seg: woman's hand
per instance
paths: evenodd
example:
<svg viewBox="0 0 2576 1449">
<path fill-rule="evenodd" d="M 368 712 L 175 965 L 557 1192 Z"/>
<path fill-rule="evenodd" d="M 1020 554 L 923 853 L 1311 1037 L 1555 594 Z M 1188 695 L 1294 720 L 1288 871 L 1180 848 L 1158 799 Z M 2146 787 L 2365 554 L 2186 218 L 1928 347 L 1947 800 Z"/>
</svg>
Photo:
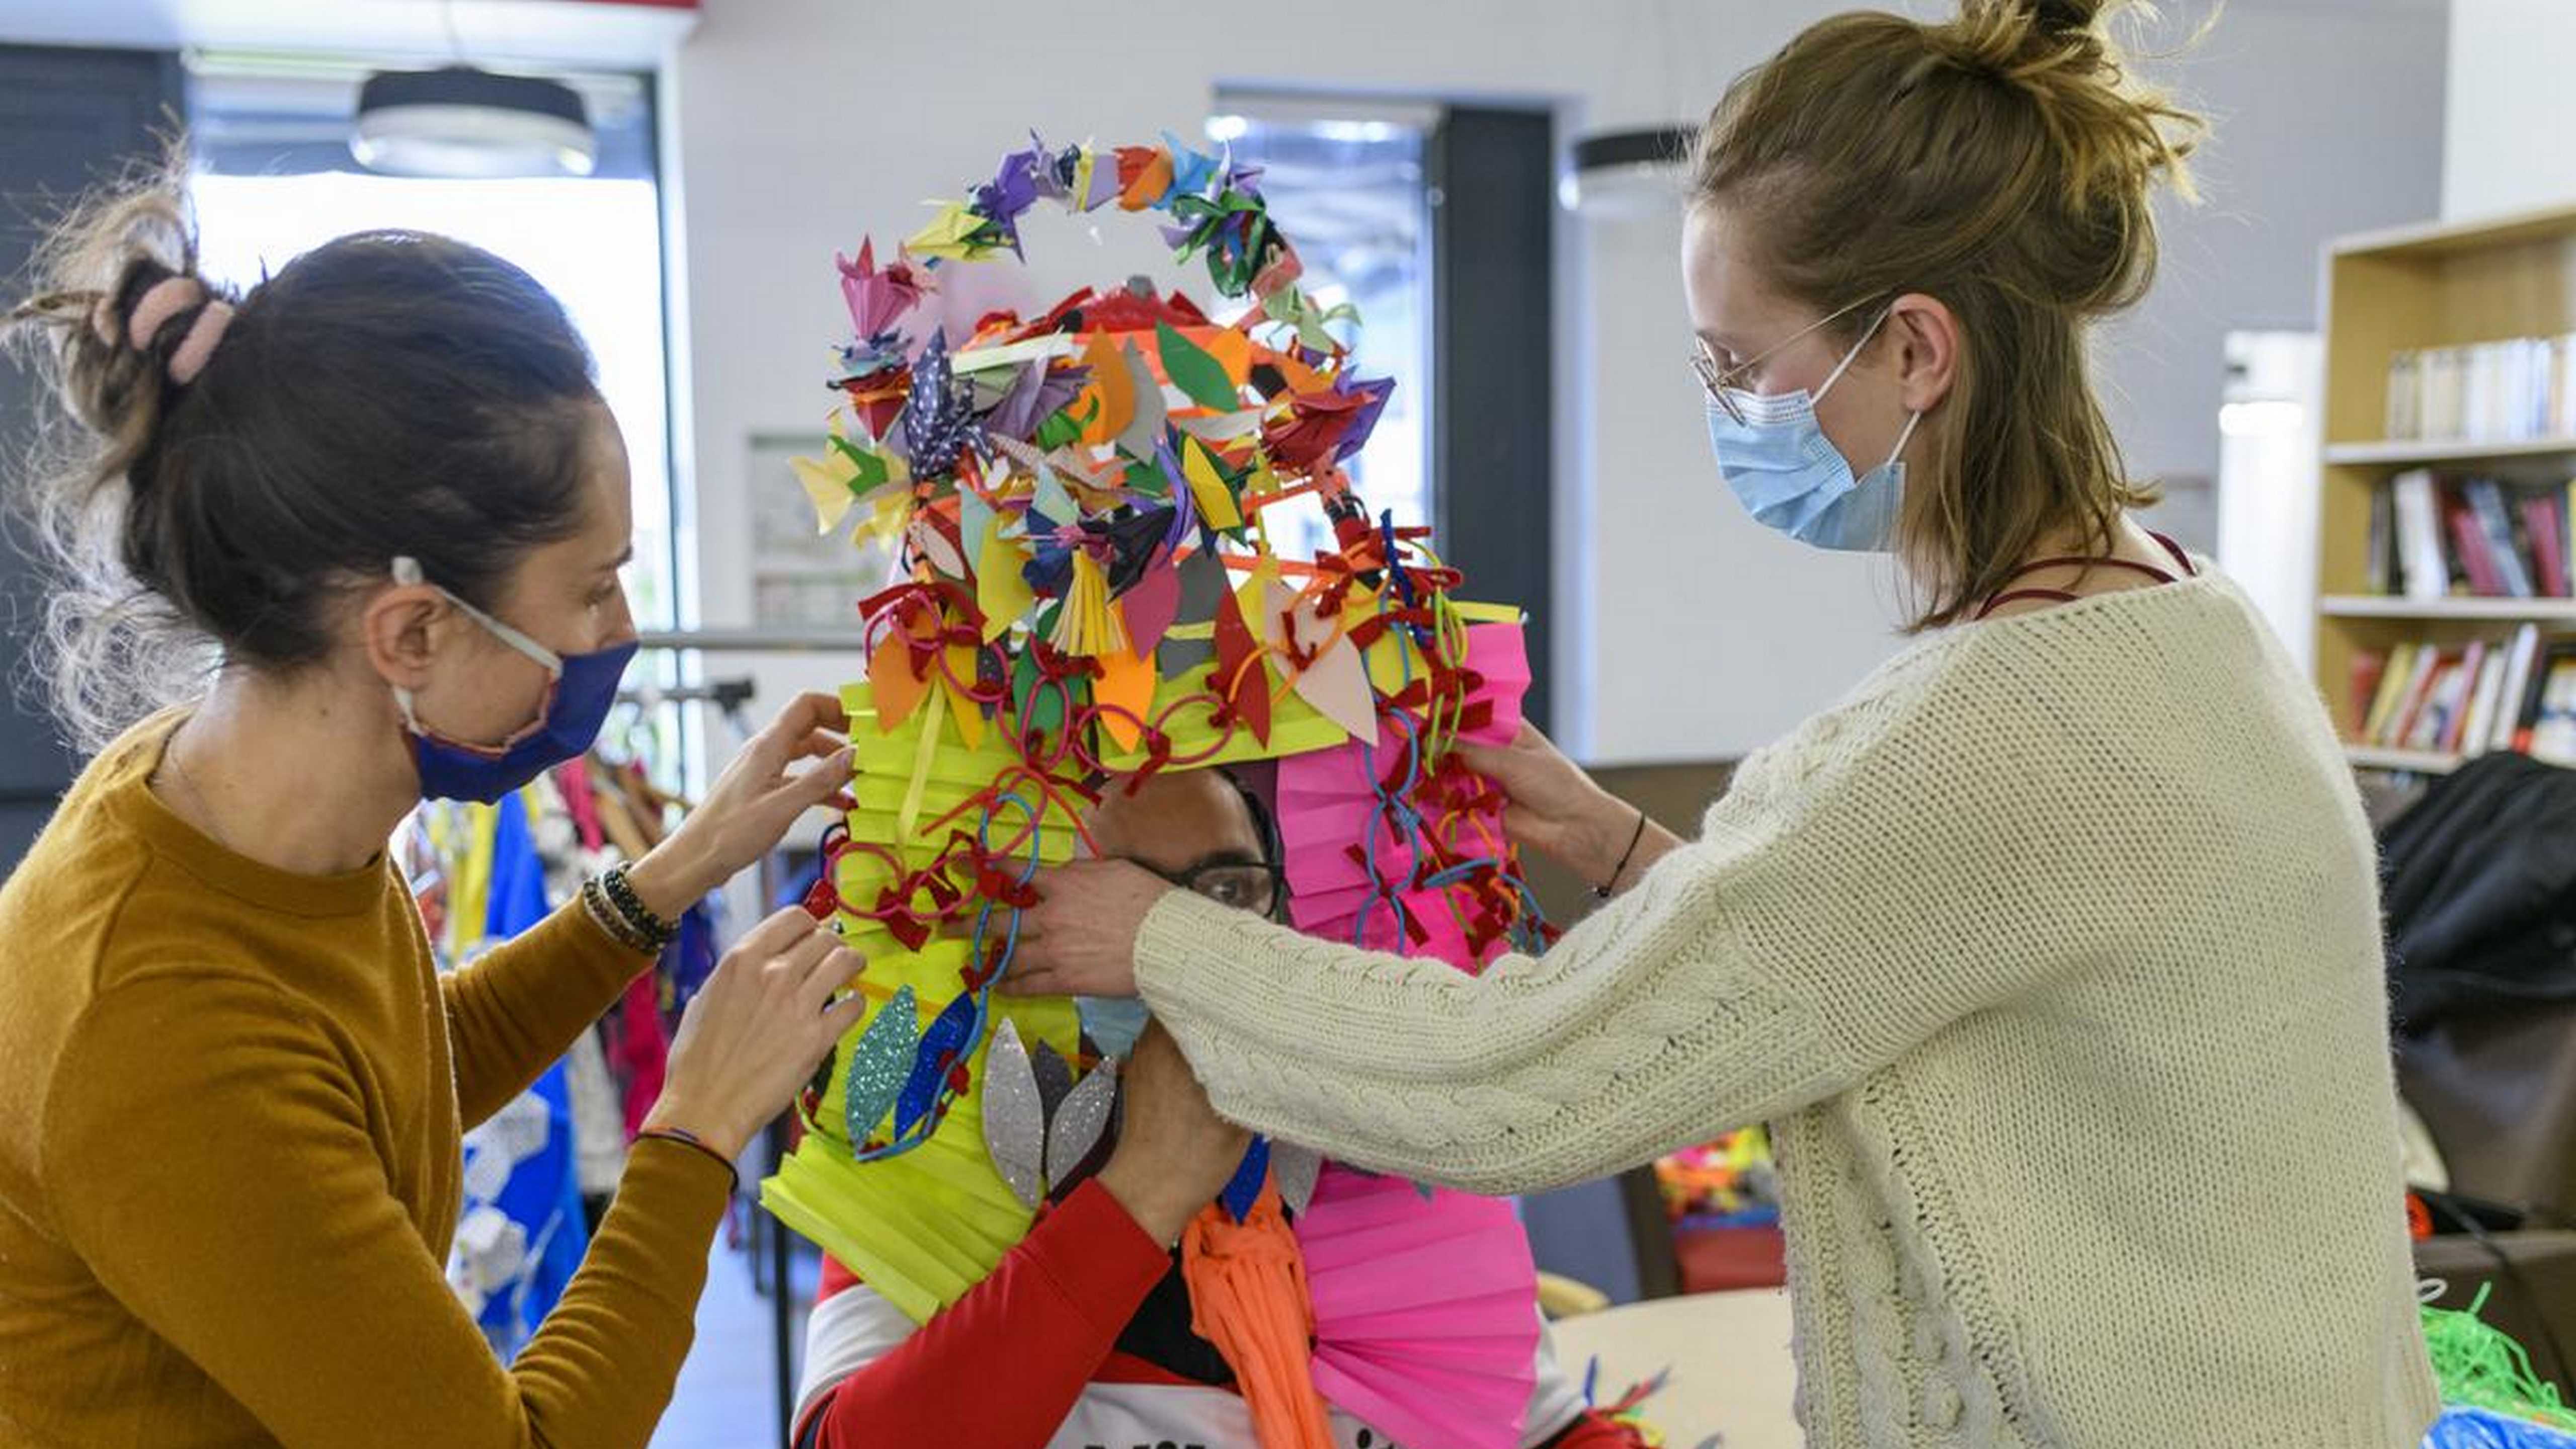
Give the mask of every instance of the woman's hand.
<svg viewBox="0 0 2576 1449">
<path fill-rule="evenodd" d="M 1177 1240 L 1185 1227 L 1230 1181 L 1251 1141 L 1251 1134 L 1219 1117 L 1178 1046 L 1159 1023 L 1150 1024 L 1120 1071 L 1124 1099 L 1118 1145 L 1098 1180 L 1143 1229 L 1166 1247 Z"/>
<path fill-rule="evenodd" d="M 848 722 L 841 704 L 829 694 L 806 693 L 787 706 L 768 727 L 749 740 L 675 832 L 628 869 L 628 881 L 649 911 L 671 920 L 773 849 L 807 810 L 829 802 L 850 783 L 854 766 L 844 735 Z M 791 765 L 810 758 L 825 761 L 817 767 L 791 773 Z"/>
<path fill-rule="evenodd" d="M 1134 951 L 1143 920 L 1161 898 L 1176 887 L 1136 865 L 1115 861 L 1080 861 L 1040 872 L 1035 881 L 1041 900 L 1022 914 L 1010 969 L 1000 988 L 1011 995 L 1136 996 Z"/>
<path fill-rule="evenodd" d="M 686 1010 L 670 1051 L 664 1087 L 644 1126 L 680 1128 L 731 1160 L 755 1133 L 784 1110 L 838 1040 L 863 1014 L 867 998 L 856 993 L 836 1004 L 830 995 L 864 969 L 864 960 L 797 907 L 768 917 L 725 955 Z"/>
<path fill-rule="evenodd" d="M 1456 748 L 1469 766 L 1498 785 L 1508 798 L 1504 827 L 1515 842 L 1548 854 L 1589 883 L 1606 883 L 1637 834 L 1639 812 L 1599 786 L 1536 728 L 1525 722 L 1510 744 L 1498 747 L 1462 743 Z"/>
</svg>

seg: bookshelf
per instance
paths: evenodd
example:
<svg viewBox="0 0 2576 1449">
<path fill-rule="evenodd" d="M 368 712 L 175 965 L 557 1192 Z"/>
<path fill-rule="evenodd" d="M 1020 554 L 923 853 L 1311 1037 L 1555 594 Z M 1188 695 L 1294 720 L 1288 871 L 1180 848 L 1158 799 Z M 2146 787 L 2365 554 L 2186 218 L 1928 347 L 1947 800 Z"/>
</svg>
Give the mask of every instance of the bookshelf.
<svg viewBox="0 0 2576 1449">
<path fill-rule="evenodd" d="M 2448 753 L 2362 746 L 2348 747 L 2347 756 L 2356 767 L 2426 774 L 2450 773 L 2462 763 L 2462 757 Z"/>
<path fill-rule="evenodd" d="M 2547 633 L 2576 633 L 2576 599 L 2461 597 L 2411 599 L 2371 593 L 2370 550 L 2374 497 L 2401 471 L 2417 468 L 2474 470 L 2512 483 L 2563 484 L 2576 476 L 2576 435 L 2509 440 L 2388 439 L 2390 360 L 2400 352 L 2576 332 L 2576 205 L 2469 223 L 2416 226 L 2345 238 L 2328 246 L 2323 265 L 2325 351 L 2315 681 L 2347 741 L 2363 737 L 2350 697 L 2355 660 L 2411 642 L 2457 648 L 2481 641 L 2494 645 L 2527 622 Z M 2455 755 L 2354 745 L 2347 750 L 2356 767 L 2436 773 L 2457 767 Z"/>
<path fill-rule="evenodd" d="M 2329 445 L 2323 452 L 2328 464 L 2411 466 L 2463 465 L 2498 460 L 2532 458 L 2557 458 L 2576 461 L 2576 438 L 2549 438 L 2485 443 L 2448 439 L 2387 441 L 2381 440 Z"/>
<path fill-rule="evenodd" d="M 2343 619 L 2424 620 L 2535 621 L 2563 626 L 2576 626 L 2576 599 L 2453 598 L 2422 600 L 2368 594 L 2323 596 L 2318 605 L 2321 616 Z"/>
</svg>

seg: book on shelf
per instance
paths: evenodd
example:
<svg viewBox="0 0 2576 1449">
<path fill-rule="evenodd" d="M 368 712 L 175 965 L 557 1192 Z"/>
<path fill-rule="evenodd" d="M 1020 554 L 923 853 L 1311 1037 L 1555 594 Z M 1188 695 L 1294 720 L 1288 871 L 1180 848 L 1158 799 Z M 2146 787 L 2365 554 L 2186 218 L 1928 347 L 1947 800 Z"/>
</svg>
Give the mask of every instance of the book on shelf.
<svg viewBox="0 0 2576 1449">
<path fill-rule="evenodd" d="M 2368 594 L 2384 596 L 2402 592 L 2403 564 L 2397 553 L 2394 488 L 2374 489 L 2366 541 L 2367 555 L 2365 585 Z"/>
<path fill-rule="evenodd" d="M 2384 416 L 2387 437 L 2392 440 L 2522 441 L 2565 436 L 2576 431 L 2576 333 L 2394 351 L 2388 364 Z"/>
<path fill-rule="evenodd" d="M 2576 641 L 2553 641 L 2536 667 L 2524 721 L 2517 731 L 2516 746 L 2534 758 L 2565 767 L 2576 767 Z"/>
<path fill-rule="evenodd" d="M 2571 596 L 2570 581 L 2567 569 L 2568 543 L 2565 524 L 2566 499 L 2563 491 L 2556 493 L 2527 494 L 2519 500 L 2519 520 L 2523 538 L 2528 539 L 2528 554 L 2535 567 L 2534 584 L 2542 597 L 2563 598 Z"/>
<path fill-rule="evenodd" d="M 2478 667 L 2462 718 L 2442 747 L 2447 752 L 2466 755 L 2474 746 L 2482 752 L 2491 745 L 2493 724 L 2506 670 L 2505 649 L 2500 646 L 2486 649 Z"/>
<path fill-rule="evenodd" d="M 2523 702 L 2541 651 L 2541 639 L 2536 625 L 2524 624 L 2514 635 L 2508 652 L 2494 726 L 2487 740 L 2487 749 L 2513 749 Z"/>
<path fill-rule="evenodd" d="M 2544 640 L 2537 625 L 2526 623 L 2509 636 L 2454 644 L 2403 641 L 2384 653 L 2363 653 L 2351 665 L 2353 740 L 2358 745 L 2469 757 L 2504 749 L 2533 750 L 2530 743 L 2554 701 L 2564 705 L 2565 720 L 2547 740 L 2563 742 L 2570 764 L 2576 764 L 2576 637 Z"/>
<path fill-rule="evenodd" d="M 2514 515 L 2519 509 L 2508 511 L 2501 488 L 2493 479 L 2471 478 L 2460 484 L 2462 496 L 2482 531 L 2488 556 L 2489 577 L 2500 597 L 2533 598 L 2532 568 L 2526 564 L 2529 544 L 2519 537 Z"/>
<path fill-rule="evenodd" d="M 2397 556 L 2401 566 L 2402 593 L 2412 600 L 2440 599 L 2449 592 L 2450 571 L 2440 529 L 2440 511 L 2432 472 L 2420 469 L 2400 474 L 2388 485 L 2394 500 L 2393 513 Z"/>
<path fill-rule="evenodd" d="M 2515 483 L 2488 477 L 2452 477 L 2423 468 L 2397 473 L 2374 494 L 2364 574 L 2372 592 L 2426 602 L 2454 596 L 2563 599 L 2576 595 L 2570 563 L 2576 556 L 2576 481 L 2542 485 Z"/>
</svg>

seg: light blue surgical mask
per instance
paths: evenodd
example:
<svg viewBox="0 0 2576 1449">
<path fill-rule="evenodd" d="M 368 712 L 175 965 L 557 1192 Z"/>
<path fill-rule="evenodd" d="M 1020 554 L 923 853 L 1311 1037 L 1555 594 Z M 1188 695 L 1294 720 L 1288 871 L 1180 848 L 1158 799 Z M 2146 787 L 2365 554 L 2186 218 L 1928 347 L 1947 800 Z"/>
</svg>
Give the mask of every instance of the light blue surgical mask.
<svg viewBox="0 0 2576 1449">
<path fill-rule="evenodd" d="M 1149 1010 L 1141 998 L 1111 998 L 1082 996 L 1075 999 L 1082 1030 L 1104 1057 L 1122 1061 L 1129 1056 L 1149 1020 Z"/>
<path fill-rule="evenodd" d="M 1726 484 L 1756 521 L 1813 546 L 1838 551 L 1878 552 L 1890 546 L 1905 470 L 1901 455 L 1922 415 L 1911 413 L 1887 459 L 1859 477 L 1827 437 L 1815 415 L 1815 404 L 1840 380 L 1887 316 L 1883 311 L 1813 393 L 1803 390 L 1759 395 L 1704 376 L 1712 393 L 1706 409 L 1712 446 Z"/>
</svg>

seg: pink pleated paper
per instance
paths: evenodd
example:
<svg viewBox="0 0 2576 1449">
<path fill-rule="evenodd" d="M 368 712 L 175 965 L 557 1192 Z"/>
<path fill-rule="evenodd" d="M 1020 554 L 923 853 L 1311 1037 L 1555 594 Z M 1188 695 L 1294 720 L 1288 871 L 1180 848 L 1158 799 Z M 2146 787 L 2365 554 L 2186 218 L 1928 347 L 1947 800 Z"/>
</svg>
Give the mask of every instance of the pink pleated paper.
<svg viewBox="0 0 2576 1449">
<path fill-rule="evenodd" d="M 1397 897 L 1427 933 L 1421 946 L 1413 946 L 1392 903 L 1373 894 L 1370 870 L 1389 880 L 1405 878 L 1415 861 L 1415 845 L 1380 814 L 1373 786 L 1378 772 L 1393 767 L 1398 747 L 1390 736 L 1374 749 L 1357 741 L 1330 749 L 1285 757 L 1278 765 L 1277 814 L 1291 894 L 1291 919 L 1300 930 L 1320 937 L 1472 967 L 1503 949 L 1500 942 L 1473 951 L 1441 890 L 1409 891 Z M 1463 663 L 1484 678 L 1469 702 L 1491 702 L 1491 721 L 1460 738 L 1486 744 L 1507 744 L 1520 727 L 1520 704 L 1530 677 L 1521 625 L 1496 623 L 1469 627 Z M 1498 817 L 1484 822 L 1495 839 L 1502 834 Z M 1366 861 L 1351 857 L 1354 843 L 1370 854 Z"/>
<path fill-rule="evenodd" d="M 1534 1269 L 1523 1229 L 1508 1202 L 1441 1190 L 1427 1200 L 1405 1179 L 1371 1176 L 1337 1164 L 1324 1166 L 1310 1209 L 1295 1224 L 1317 1318 L 1313 1381 L 1329 1402 L 1411 1449 L 1516 1449 L 1533 1385 L 1538 1328 Z"/>
</svg>

